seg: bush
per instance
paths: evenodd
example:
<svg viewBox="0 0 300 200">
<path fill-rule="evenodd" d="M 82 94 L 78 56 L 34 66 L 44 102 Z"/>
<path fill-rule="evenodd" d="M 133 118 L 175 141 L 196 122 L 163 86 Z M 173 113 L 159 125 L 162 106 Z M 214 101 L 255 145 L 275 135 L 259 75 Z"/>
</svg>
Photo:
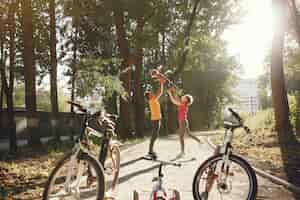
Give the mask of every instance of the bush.
<svg viewBox="0 0 300 200">
<path fill-rule="evenodd" d="M 257 112 L 254 118 L 250 116 L 246 118 L 246 124 L 254 130 L 258 130 L 267 129 L 272 131 L 275 129 L 275 125 L 274 110 L 270 108 L 271 109 L 262 110 Z"/>
<path fill-rule="evenodd" d="M 290 95 L 289 94 L 289 99 L 290 115 L 290 119 L 292 124 L 295 130 L 297 127 L 299 130 L 300 116 L 300 92 L 298 91 L 296 92 L 295 92 Z M 298 126 L 298 127 L 295 126 L 299 125 Z"/>
</svg>

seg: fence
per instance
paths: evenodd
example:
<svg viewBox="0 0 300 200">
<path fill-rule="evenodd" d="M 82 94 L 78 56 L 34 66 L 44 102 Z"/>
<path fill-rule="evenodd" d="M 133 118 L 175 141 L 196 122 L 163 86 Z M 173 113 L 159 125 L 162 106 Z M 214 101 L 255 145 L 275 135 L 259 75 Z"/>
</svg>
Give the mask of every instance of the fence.
<svg viewBox="0 0 300 200">
<path fill-rule="evenodd" d="M 63 113 L 61 112 L 57 114 L 56 119 L 58 120 L 54 120 L 52 113 L 38 111 L 33 113 L 29 113 L 25 111 L 15 111 L 15 117 L 17 137 L 18 140 L 28 140 L 33 134 L 37 137 L 43 138 L 44 137 L 50 137 L 56 134 L 60 136 L 69 136 L 77 133 L 80 128 L 82 117 L 81 115 L 70 113 Z M 6 110 L 0 114 L 0 140 L 4 140 L 8 139 L 9 135 L 9 131 L 7 114 Z M 34 123 L 34 129 L 31 128 L 29 132 L 29 123 Z"/>
</svg>

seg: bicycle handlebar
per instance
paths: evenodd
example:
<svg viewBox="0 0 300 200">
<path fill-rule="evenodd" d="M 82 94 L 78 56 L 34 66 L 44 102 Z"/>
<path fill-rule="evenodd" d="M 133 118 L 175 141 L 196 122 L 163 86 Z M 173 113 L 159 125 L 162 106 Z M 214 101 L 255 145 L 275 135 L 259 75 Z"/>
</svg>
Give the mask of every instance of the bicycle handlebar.
<svg viewBox="0 0 300 200">
<path fill-rule="evenodd" d="M 81 105 L 72 101 L 66 101 L 67 103 L 76 107 L 82 112 L 86 113 L 87 111 L 86 107 L 85 109 L 84 106 Z"/>
<path fill-rule="evenodd" d="M 228 109 L 235 118 L 236 118 L 241 124 L 243 120 L 242 119 L 239 114 L 232 109 L 233 108 L 228 108 Z"/>
</svg>

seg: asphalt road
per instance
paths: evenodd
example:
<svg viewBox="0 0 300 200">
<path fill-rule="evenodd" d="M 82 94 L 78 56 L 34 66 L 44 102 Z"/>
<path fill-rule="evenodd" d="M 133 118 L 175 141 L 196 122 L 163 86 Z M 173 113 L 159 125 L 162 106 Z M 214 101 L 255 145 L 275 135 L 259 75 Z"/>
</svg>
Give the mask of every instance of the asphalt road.
<svg viewBox="0 0 300 200">
<path fill-rule="evenodd" d="M 121 157 L 121 165 L 118 189 L 116 190 L 117 200 L 133 200 L 133 192 L 134 190 L 138 191 L 141 200 L 145 200 L 149 199 L 149 195 L 153 186 L 152 178 L 158 175 L 158 163 L 153 162 L 141 159 L 147 152 L 148 145 L 148 141 L 140 143 L 122 152 Z M 170 189 L 177 189 L 180 193 L 181 199 L 188 200 L 193 200 L 192 189 L 192 185 L 194 174 L 201 163 L 210 156 L 212 155 L 212 150 L 209 145 L 204 142 L 200 145 L 187 137 L 186 154 L 183 158 L 175 160 L 182 163 L 182 167 L 167 166 L 163 167 L 165 188 Z M 294 200 L 290 192 L 280 186 L 274 184 L 264 178 L 258 177 L 259 190 L 257 199 L 261 200 L 270 199 Z M 174 160 L 180 151 L 180 147 L 178 137 L 175 135 L 167 138 L 160 138 L 155 145 L 155 150 L 158 154 L 158 159 L 167 161 Z M 247 189 L 246 185 L 243 181 L 243 177 L 239 176 L 238 168 L 234 176 L 240 178 L 232 184 L 234 188 L 231 192 L 235 194 L 229 198 L 232 200 L 241 200 L 241 196 Z M 208 199 L 221 199 L 218 193 Z M 222 198 L 226 200 L 226 195 Z"/>
</svg>

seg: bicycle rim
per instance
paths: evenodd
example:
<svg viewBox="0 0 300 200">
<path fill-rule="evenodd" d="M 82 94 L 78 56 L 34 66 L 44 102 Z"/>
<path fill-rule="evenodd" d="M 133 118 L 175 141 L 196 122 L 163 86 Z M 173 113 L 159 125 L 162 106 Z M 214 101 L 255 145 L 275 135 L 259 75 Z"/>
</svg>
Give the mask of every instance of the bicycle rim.
<svg viewBox="0 0 300 200">
<path fill-rule="evenodd" d="M 225 200 L 239 199 L 242 200 L 254 200 L 256 195 L 257 182 L 256 177 L 254 172 L 248 163 L 240 157 L 233 155 L 229 157 L 230 162 L 229 168 L 225 169 L 222 160 L 222 155 L 218 155 L 210 158 L 201 165 L 197 171 L 194 178 L 193 189 L 194 198 L 197 200 L 207 200 L 211 199 L 218 200 L 216 199 Z M 221 181 L 221 177 L 225 177 L 223 181 Z"/>
<path fill-rule="evenodd" d="M 51 175 L 46 188 L 47 191 L 45 192 L 44 199 L 51 200 L 58 200 L 62 199 L 67 200 L 77 200 L 81 199 L 96 200 L 102 200 L 104 195 L 104 186 L 105 188 L 103 172 L 96 161 L 91 157 L 87 155 L 80 158 L 74 158 L 70 155 L 60 162 Z"/>
</svg>

